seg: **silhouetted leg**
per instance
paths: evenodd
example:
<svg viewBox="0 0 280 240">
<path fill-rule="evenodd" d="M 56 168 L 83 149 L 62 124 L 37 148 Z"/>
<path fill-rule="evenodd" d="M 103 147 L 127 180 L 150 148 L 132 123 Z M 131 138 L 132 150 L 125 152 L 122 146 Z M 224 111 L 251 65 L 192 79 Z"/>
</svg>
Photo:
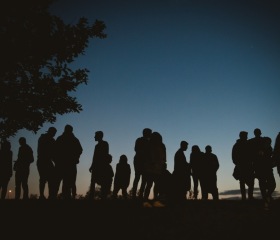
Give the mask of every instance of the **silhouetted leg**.
<svg viewBox="0 0 280 240">
<path fill-rule="evenodd" d="M 25 170 L 25 171 L 22 175 L 22 183 L 23 195 L 23 199 L 28 199 L 29 197 L 29 191 L 28 184 L 29 170 Z"/>
<path fill-rule="evenodd" d="M 147 183 L 144 193 L 144 200 L 147 201 L 149 199 L 150 191 L 152 187 L 153 183 L 153 178 L 150 176 L 148 176 L 147 179 Z"/>
<path fill-rule="evenodd" d="M 50 168 L 48 174 L 47 180 L 48 188 L 48 199 L 54 199 L 56 198 L 55 187 L 55 170 L 53 166 L 51 167 Z"/>
<path fill-rule="evenodd" d="M 77 172 L 77 168 L 76 163 L 73 167 L 72 165 L 72 168 L 70 176 L 71 180 L 70 178 L 71 184 L 70 182 L 71 186 L 71 196 L 74 200 L 76 197 L 77 191 L 76 184 Z"/>
<path fill-rule="evenodd" d="M 254 199 L 253 195 L 254 189 L 254 179 L 253 177 L 249 179 L 247 183 L 248 189 L 248 198 L 249 200 L 253 200 Z"/>
<path fill-rule="evenodd" d="M 53 177 L 50 177 L 47 183 L 48 185 L 48 199 L 54 199 L 56 198 L 55 181 Z"/>
<path fill-rule="evenodd" d="M 39 184 L 39 194 L 40 194 L 39 198 L 41 199 L 45 199 L 44 193 L 45 189 L 45 186 L 46 182 L 42 179 L 40 177 Z"/>
<path fill-rule="evenodd" d="M 197 199 L 198 193 L 198 177 L 195 175 L 193 175 L 193 179 L 194 189 L 194 198 Z"/>
<path fill-rule="evenodd" d="M 242 200 L 246 200 L 246 191 L 245 182 L 242 180 L 239 181 L 240 187 L 241 196 Z"/>
<path fill-rule="evenodd" d="M 95 176 L 92 172 L 91 178 L 91 182 L 89 192 L 89 200 L 93 200 L 95 195 L 95 189 L 96 183 L 97 183 L 95 179 Z"/>
<path fill-rule="evenodd" d="M 120 187 L 117 185 L 114 186 L 113 194 L 113 198 L 117 199 L 118 191 L 119 193 Z"/>
<path fill-rule="evenodd" d="M 72 185 L 71 185 L 72 183 L 69 178 L 69 176 L 64 176 L 62 183 L 62 193 L 63 199 L 71 199 L 71 189 Z"/>
<path fill-rule="evenodd" d="M 218 188 L 214 188 L 214 190 L 212 194 L 213 198 L 213 200 L 219 200 Z"/>
<path fill-rule="evenodd" d="M 272 172 L 268 175 L 267 182 L 267 192 L 269 199 L 269 201 L 272 200 L 272 195 L 275 190 L 276 186 L 276 183 L 275 178 L 273 173 L 273 169 Z"/>
<path fill-rule="evenodd" d="M 59 193 L 60 185 L 63 178 L 62 175 L 62 171 L 60 166 L 56 166 L 54 170 L 54 176 L 53 180 L 54 186 L 54 198 L 58 198 L 57 197 Z"/>
<path fill-rule="evenodd" d="M 259 180 L 258 178 L 259 182 L 259 186 L 263 200 L 266 200 L 267 195 L 266 186 L 266 180 L 264 176 L 259 174 Z"/>
<path fill-rule="evenodd" d="M 126 198 L 127 200 L 128 194 L 126 188 L 122 188 L 122 194 L 125 200 Z"/>
<path fill-rule="evenodd" d="M 45 187 L 47 180 L 46 176 L 47 172 L 46 173 L 47 169 L 45 169 L 46 166 L 43 167 L 42 165 L 38 163 L 37 166 L 38 171 L 39 175 L 39 199 L 45 199 L 44 193 L 45 189 Z"/>
<path fill-rule="evenodd" d="M 18 171 L 16 171 L 15 176 L 15 199 L 18 200 L 20 199 L 21 195 L 21 173 Z"/>
<path fill-rule="evenodd" d="M 107 183 L 109 182 L 106 182 L 102 184 L 101 187 L 101 198 L 102 200 L 106 200 L 110 192 L 110 184 Z"/>
<path fill-rule="evenodd" d="M 140 172 L 135 170 L 135 177 L 133 183 L 132 193 L 132 197 L 135 198 L 137 193 L 138 185 L 140 178 L 141 175 Z"/>
<path fill-rule="evenodd" d="M 155 181 L 153 191 L 154 195 L 154 199 L 158 199 L 159 195 L 159 192 L 158 185 Z"/>
<path fill-rule="evenodd" d="M 143 198 L 145 189 L 147 184 L 147 178 L 145 174 L 142 174 L 141 179 L 141 184 L 139 194 L 139 198 Z"/>
</svg>

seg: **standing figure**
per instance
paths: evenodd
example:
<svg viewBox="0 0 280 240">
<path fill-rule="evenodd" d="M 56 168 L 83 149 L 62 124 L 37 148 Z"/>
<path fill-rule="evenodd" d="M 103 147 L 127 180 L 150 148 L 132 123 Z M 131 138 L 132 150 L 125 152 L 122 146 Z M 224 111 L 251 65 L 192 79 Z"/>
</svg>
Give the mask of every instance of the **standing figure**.
<svg viewBox="0 0 280 240">
<path fill-rule="evenodd" d="M 56 180 L 56 195 L 57 195 L 61 181 L 62 181 L 62 195 L 63 199 L 72 199 L 71 191 L 73 187 L 76 183 L 77 167 L 78 162 L 79 164 L 79 158 L 83 151 L 83 149 L 77 137 L 73 133 L 73 127 L 67 124 L 64 129 L 64 132 L 56 139 L 55 146 L 55 158 Z"/>
<path fill-rule="evenodd" d="M 254 164 L 255 172 L 257 178 L 259 182 L 259 186 L 263 200 L 266 202 L 264 203 L 269 203 L 272 199 L 272 194 L 274 191 L 276 187 L 276 182 L 274 177 L 273 168 L 272 155 L 271 138 L 267 137 L 262 137 L 263 143 L 259 150 L 259 155 L 255 160 Z"/>
<path fill-rule="evenodd" d="M 5 140 L 1 142 L 0 157 L 0 185 L 1 195 L 1 199 L 5 199 L 6 198 L 7 190 L 10 179 L 12 176 L 13 169 L 12 160 L 13 153 L 11 150 L 11 145 L 9 141 Z"/>
<path fill-rule="evenodd" d="M 158 205 L 159 207 L 164 206 L 172 201 L 173 193 L 173 182 L 172 175 L 168 169 L 167 170 L 167 165 L 165 162 L 165 165 L 163 173 L 160 177 L 157 183 L 157 188 L 155 192 L 154 190 L 155 198 L 156 199 L 160 199 L 160 202 L 156 202 L 155 201 L 154 206 Z"/>
<path fill-rule="evenodd" d="M 205 148 L 204 161 L 203 165 L 205 170 L 203 174 L 203 183 L 204 189 L 202 193 L 202 199 L 207 201 L 208 197 L 208 193 L 212 194 L 213 200 L 218 200 L 219 198 L 218 190 L 217 185 L 217 172 L 219 168 L 219 163 L 218 159 L 216 155 L 212 153 L 212 147 L 208 144 Z"/>
<path fill-rule="evenodd" d="M 108 154 L 105 160 L 105 163 L 102 170 L 102 176 L 100 184 L 101 186 L 101 200 L 106 200 L 108 197 L 111 191 L 112 184 L 114 175 L 114 173 L 113 169 L 111 165 L 112 159 L 112 155 L 110 154 Z"/>
<path fill-rule="evenodd" d="M 166 148 L 164 143 L 163 143 L 161 134 L 157 132 L 153 132 L 151 136 L 150 143 L 150 160 L 149 162 L 145 162 L 143 174 L 145 174 L 147 181 L 147 183 L 144 192 L 144 201 L 145 199 L 144 206 L 146 201 L 148 201 L 150 193 L 150 191 L 154 183 L 154 199 L 156 203 L 157 201 L 157 205 L 161 205 L 160 200 L 161 196 L 159 185 L 160 180 L 165 171 L 166 167 Z"/>
<path fill-rule="evenodd" d="M 193 181 L 194 197 L 194 199 L 197 199 L 198 195 L 198 187 L 200 183 L 201 192 L 202 191 L 201 180 L 201 175 L 203 167 L 203 162 L 204 154 L 200 149 L 198 145 L 194 145 L 193 144 L 192 149 L 190 156 L 190 161 L 191 173 Z"/>
<path fill-rule="evenodd" d="M 141 177 L 141 184 L 139 194 L 139 198 L 143 198 L 144 191 L 146 184 L 146 178 L 144 173 L 143 175 L 143 169 L 147 162 L 151 161 L 150 160 L 150 139 L 152 132 L 152 130 L 148 128 L 144 128 L 142 132 L 143 136 L 136 139 L 134 150 L 135 150 L 134 163 L 134 165 L 135 177 L 133 182 L 132 195 L 133 198 L 136 198 L 138 186 L 138 183 Z"/>
<path fill-rule="evenodd" d="M 55 171 L 54 163 L 55 151 L 55 141 L 54 137 L 57 131 L 55 127 L 50 127 L 46 133 L 42 134 L 41 135 L 38 140 L 37 155 L 37 167 L 39 175 L 39 199 L 46 199 L 45 194 L 44 196 L 45 188 L 46 184 L 48 184 L 48 198 L 52 200 L 55 196 L 55 177 L 54 179 Z"/>
<path fill-rule="evenodd" d="M 191 167 L 189 163 L 187 161 L 186 157 L 184 153 L 187 150 L 188 146 L 188 142 L 184 141 L 180 141 L 180 147 L 175 154 L 174 159 L 174 170 L 172 174 L 173 176 L 174 200 L 177 202 L 182 203 L 187 197 L 187 193 L 191 188 Z"/>
<path fill-rule="evenodd" d="M 254 129 L 254 137 L 248 140 L 249 147 L 250 161 L 254 162 L 253 163 L 254 171 L 254 180 L 256 177 L 255 173 L 256 169 L 256 162 L 258 162 L 260 157 L 262 154 L 263 141 L 262 134 L 261 130 L 259 128 L 255 128 L 257 129 Z M 254 186 L 254 181 L 253 183 L 253 188 Z"/>
<path fill-rule="evenodd" d="M 246 200 L 246 184 L 248 187 L 248 199 L 251 200 L 253 199 L 254 183 L 254 172 L 252 158 L 250 158 L 249 150 L 248 137 L 248 132 L 242 130 L 239 134 L 239 138 L 233 146 L 232 151 L 232 160 L 235 166 L 235 170 L 234 170 L 237 174 L 237 176 L 235 176 L 236 180 L 239 180 L 240 189 L 242 200 Z"/>
<path fill-rule="evenodd" d="M 95 134 L 95 141 L 97 141 L 97 143 L 95 146 L 94 152 L 93 154 L 92 163 L 89 169 L 89 170 L 91 174 L 91 181 L 89 193 L 89 199 L 94 199 L 95 190 L 95 186 L 96 184 L 101 185 L 103 174 L 105 170 L 108 163 L 109 147 L 109 146 L 108 142 L 103 140 L 104 135 L 102 131 L 96 131 Z"/>
<path fill-rule="evenodd" d="M 20 145 L 18 153 L 18 157 L 14 164 L 15 178 L 15 200 L 19 200 L 21 196 L 21 187 L 23 190 L 23 199 L 28 199 L 29 197 L 29 190 L 28 181 L 30 170 L 30 164 L 35 161 L 34 160 L 33 151 L 31 147 L 26 143 L 26 138 L 22 137 L 19 138 L 19 143 Z"/>
<path fill-rule="evenodd" d="M 114 180 L 114 184 L 113 197 L 116 198 L 117 198 L 118 193 L 121 189 L 123 198 L 127 199 L 128 193 L 127 194 L 127 189 L 129 185 L 130 181 L 131 169 L 129 163 L 128 165 L 128 160 L 126 155 L 121 155 L 119 161 L 119 162 L 116 166 L 116 170 Z"/>
</svg>

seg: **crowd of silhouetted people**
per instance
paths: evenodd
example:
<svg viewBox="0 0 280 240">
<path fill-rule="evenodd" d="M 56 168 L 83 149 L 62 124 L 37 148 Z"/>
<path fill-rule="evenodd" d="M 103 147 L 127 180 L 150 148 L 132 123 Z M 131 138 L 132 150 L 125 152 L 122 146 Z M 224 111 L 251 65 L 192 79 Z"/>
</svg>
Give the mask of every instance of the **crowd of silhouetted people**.
<svg viewBox="0 0 280 240">
<path fill-rule="evenodd" d="M 133 164 L 135 174 L 131 191 L 131 199 L 143 199 L 143 206 L 148 207 L 156 206 L 160 207 L 170 203 L 182 203 L 187 199 L 187 195 L 191 190 L 191 183 L 193 183 L 193 199 L 198 199 L 199 190 L 200 186 L 202 200 L 208 200 L 209 193 L 213 200 L 219 200 L 219 193 L 217 185 L 217 172 L 220 166 L 218 158 L 212 151 L 212 147 L 208 144 L 203 152 L 198 145 L 192 145 L 189 162 L 184 154 L 189 144 L 184 139 L 180 142 L 174 157 L 174 168 L 172 172 L 167 169 L 166 148 L 160 133 L 148 128 L 144 128 L 141 136 L 135 140 L 135 154 Z M 57 131 L 56 127 L 50 127 L 46 133 L 41 134 L 38 140 L 37 151 L 37 168 L 39 175 L 39 199 L 57 199 L 60 193 L 63 199 L 75 199 L 77 194 L 76 186 L 77 168 L 83 149 L 78 138 L 74 135 L 72 126 L 67 124 L 62 134 L 55 139 Z M 280 132 L 277 137 L 273 148 L 271 138 L 262 136 L 261 130 L 257 128 L 254 132 L 254 137 L 248 140 L 248 132 L 242 130 L 232 149 L 232 160 L 234 164 L 233 177 L 240 182 L 241 200 L 253 200 L 255 180 L 257 178 L 263 201 L 268 204 L 273 200 L 272 195 L 276 187 L 276 183 L 273 171 L 275 167 L 280 175 Z M 100 197 L 102 201 L 111 197 L 116 200 L 119 196 L 127 200 L 129 196 L 128 191 L 131 175 L 131 167 L 125 154 L 121 155 L 114 171 L 111 165 L 112 157 L 109 152 L 109 143 L 103 139 L 104 135 L 102 131 L 95 131 L 95 144 L 92 161 L 89 171 L 91 176 L 88 200 L 96 199 L 96 188 L 100 186 Z M 29 199 L 28 179 L 30 172 L 30 164 L 34 162 L 34 153 L 24 137 L 20 137 L 17 159 L 13 164 L 13 154 L 11 150 L 11 143 L 7 140 L 1 141 L 0 158 L 0 179 L 1 199 L 5 199 L 7 194 L 7 186 L 15 171 L 15 199 Z M 148 200 L 152 189 L 153 201 Z M 45 194 L 46 185 L 49 193 Z M 61 185 L 61 193 L 58 192 Z"/>
</svg>

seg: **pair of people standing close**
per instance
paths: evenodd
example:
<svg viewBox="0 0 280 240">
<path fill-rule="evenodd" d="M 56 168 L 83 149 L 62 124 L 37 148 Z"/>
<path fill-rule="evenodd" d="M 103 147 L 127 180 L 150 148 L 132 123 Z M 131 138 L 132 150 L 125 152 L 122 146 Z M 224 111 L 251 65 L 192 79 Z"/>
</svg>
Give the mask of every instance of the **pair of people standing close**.
<svg viewBox="0 0 280 240">
<path fill-rule="evenodd" d="M 261 192 L 262 199 L 269 203 L 272 199 L 272 194 L 276 187 L 276 182 L 274 177 L 273 168 L 276 167 L 276 163 L 273 162 L 273 149 L 271 145 L 271 138 L 267 137 L 263 137 L 260 129 L 256 128 L 254 131 L 254 137 L 248 140 L 248 132 L 244 131 L 240 131 L 239 138 L 232 148 L 232 160 L 236 167 L 235 168 L 236 172 L 238 173 L 235 178 L 239 181 L 242 200 L 246 200 L 246 184 L 248 187 L 248 198 L 253 200 L 254 183 L 254 179 L 257 178 L 259 183 L 260 192 Z"/>
<path fill-rule="evenodd" d="M 134 167 L 135 177 L 133 182 L 132 193 L 132 198 L 136 199 L 138 187 L 138 185 L 141 178 L 141 183 L 139 193 L 138 195 L 140 199 L 144 197 L 144 191 L 147 183 L 146 174 L 144 174 L 144 171 L 147 165 L 150 161 L 150 148 L 151 150 L 150 143 L 150 139 L 152 134 L 152 130 L 149 128 L 145 128 L 142 132 L 142 137 L 137 138 L 135 142 L 134 150 L 135 150 L 134 162 Z"/>
<path fill-rule="evenodd" d="M 103 140 L 104 135 L 102 131 L 96 131 L 95 134 L 95 141 L 97 141 L 97 144 L 95 146 L 92 161 L 92 163 L 89 169 L 89 170 L 91 174 L 91 180 L 89 194 L 89 200 L 93 200 L 95 196 L 95 191 L 96 185 L 100 185 L 101 187 L 101 200 L 105 200 L 110 192 L 114 174 L 112 167 L 111 168 L 112 157 L 109 153 L 109 145 L 107 141 Z"/>
<path fill-rule="evenodd" d="M 48 184 L 48 191 L 49 189 L 48 198 L 53 199 L 57 198 L 61 183 L 62 181 L 62 198 L 67 199 L 76 198 L 76 188 L 77 166 L 81 154 L 83 150 L 79 140 L 73 133 L 73 127 L 67 124 L 64 129 L 64 131 L 55 141 L 54 137 L 57 131 L 55 127 L 50 127 L 46 133 L 41 135 L 38 140 L 37 157 L 37 167 L 39 174 L 39 192 L 40 194 L 39 199 L 46 199 L 44 192 L 46 184 Z"/>
<path fill-rule="evenodd" d="M 208 200 L 209 194 L 211 194 L 213 200 L 219 200 L 219 195 L 217 185 L 217 172 L 219 168 L 219 161 L 216 155 L 212 153 L 212 148 L 209 144 L 205 148 L 205 152 L 201 151 L 198 145 L 193 145 L 192 150 L 190 156 L 190 165 L 191 173 L 193 181 L 193 198 L 196 199 L 198 198 L 198 185 L 200 184 L 202 200 Z"/>
<path fill-rule="evenodd" d="M 96 192 L 95 190 L 97 185 L 101 186 L 101 200 L 106 200 L 109 196 L 113 181 L 114 181 L 113 192 L 113 197 L 116 198 L 118 197 L 118 193 L 121 189 L 122 195 L 126 200 L 128 196 L 127 190 L 130 180 L 131 170 L 128 161 L 127 156 L 123 154 L 120 157 L 119 162 L 116 166 L 116 172 L 114 173 L 111 165 L 112 157 L 109 153 L 109 146 L 108 142 L 103 139 L 104 135 L 103 131 L 95 131 L 95 140 L 97 143 L 95 146 L 91 165 L 89 170 L 91 174 L 91 180 L 89 194 L 89 199 L 91 200 L 95 199 Z"/>
<path fill-rule="evenodd" d="M 132 198 L 135 199 L 137 195 L 139 181 L 141 180 L 141 184 L 138 196 L 139 198 L 144 200 L 144 206 L 149 207 L 153 206 L 148 202 L 150 193 L 153 186 L 154 186 L 153 190 L 154 200 L 154 206 L 164 206 L 163 201 L 165 201 L 167 197 L 168 191 L 166 186 L 166 182 L 165 177 L 169 176 L 166 163 L 166 148 L 163 142 L 161 134 L 157 132 L 153 132 L 150 128 L 144 128 L 142 132 L 142 137 L 136 138 L 135 144 L 134 151 L 135 149 L 134 163 L 135 177 L 133 182 L 132 193 Z"/>
</svg>

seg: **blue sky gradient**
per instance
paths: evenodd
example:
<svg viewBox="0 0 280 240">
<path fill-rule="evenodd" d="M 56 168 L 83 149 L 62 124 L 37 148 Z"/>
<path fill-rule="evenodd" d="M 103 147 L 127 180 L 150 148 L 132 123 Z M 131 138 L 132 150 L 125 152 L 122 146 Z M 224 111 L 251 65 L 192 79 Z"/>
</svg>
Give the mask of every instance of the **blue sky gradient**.
<svg viewBox="0 0 280 240">
<path fill-rule="evenodd" d="M 84 55 L 79 57 L 73 64 L 73 68 L 86 68 L 90 70 L 88 84 L 79 87 L 74 94 L 83 106 L 83 111 L 79 114 L 70 114 L 58 117 L 54 125 L 58 130 L 56 137 L 62 133 L 65 125 L 70 123 L 74 128 L 74 133 L 79 139 L 84 150 L 78 166 L 77 187 L 78 194 L 85 194 L 89 187 L 91 175 L 88 170 L 90 166 L 95 143 L 94 132 L 101 129 L 104 133 L 104 139 L 108 141 L 113 159 L 113 170 L 122 153 L 127 155 L 132 171 L 130 189 L 134 178 L 133 161 L 135 139 L 142 135 L 142 129 L 148 127 L 162 135 L 167 151 L 168 169 L 173 172 L 174 154 L 178 150 L 181 139 L 189 142 L 189 149 L 185 152 L 188 162 L 192 145 L 198 145 L 204 151 L 206 145 L 211 145 L 220 162 L 218 173 L 218 187 L 220 192 L 239 189 L 239 184 L 232 176 L 234 166 L 231 159 L 231 150 L 241 130 L 248 131 L 249 138 L 253 137 L 253 129 L 261 128 L 263 135 L 271 137 L 273 145 L 280 128 L 280 66 L 280 2 L 267 0 L 263 1 L 219 0 L 215 1 L 198 0 L 126 1 L 92 1 L 80 0 L 78 1 L 59 1 L 52 6 L 51 11 L 60 16 L 69 24 L 75 24 L 79 18 L 85 16 L 91 23 L 98 19 L 104 21 L 107 27 L 105 31 L 109 36 L 105 39 L 92 39 Z M 15 160 L 19 146 L 17 141 L 19 137 L 25 136 L 32 147 L 36 158 L 37 141 L 41 133 L 45 132 L 51 125 L 47 124 L 36 134 L 20 131 L 12 141 Z M 39 187 L 38 172 L 33 162 L 29 179 L 30 193 L 38 193 Z M 278 193 L 280 190 L 279 174 L 274 168 Z M 254 187 L 259 187 L 256 179 Z M 13 181 L 9 186 L 13 189 Z"/>
</svg>

